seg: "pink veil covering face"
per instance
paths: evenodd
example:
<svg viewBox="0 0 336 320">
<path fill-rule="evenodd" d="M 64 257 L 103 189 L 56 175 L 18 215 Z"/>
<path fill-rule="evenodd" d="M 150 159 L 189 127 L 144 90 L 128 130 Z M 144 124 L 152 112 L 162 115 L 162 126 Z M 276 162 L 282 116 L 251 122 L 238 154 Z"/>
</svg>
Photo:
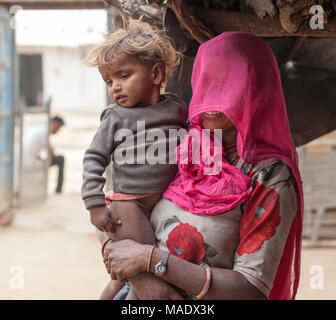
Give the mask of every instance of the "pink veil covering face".
<svg viewBox="0 0 336 320">
<path fill-rule="evenodd" d="M 302 185 L 298 165 L 297 153 L 293 143 L 289 127 L 278 65 L 273 53 L 266 43 L 256 36 L 247 33 L 235 32 L 225 32 L 201 45 L 196 56 L 192 76 L 192 82 L 193 94 L 189 109 L 189 116 L 192 127 L 201 128 L 201 113 L 209 111 L 219 111 L 225 114 L 234 124 L 238 130 L 237 143 L 237 149 L 240 156 L 246 163 L 256 163 L 264 159 L 277 158 L 284 160 L 291 168 L 296 182 L 296 187 L 298 194 L 298 204 L 297 213 L 288 237 L 280 264 L 277 271 L 273 286 L 268 299 L 294 299 L 297 291 L 299 281 L 303 207 Z"/>
<path fill-rule="evenodd" d="M 178 172 L 175 178 L 170 184 L 164 193 L 163 196 L 187 211 L 193 214 L 206 215 L 213 215 L 223 213 L 229 211 L 239 204 L 247 200 L 250 194 L 250 187 L 251 179 L 242 173 L 237 167 L 230 165 L 226 159 L 222 144 L 210 131 L 203 130 L 199 127 L 190 126 L 187 134 L 176 149 L 178 168 Z"/>
</svg>

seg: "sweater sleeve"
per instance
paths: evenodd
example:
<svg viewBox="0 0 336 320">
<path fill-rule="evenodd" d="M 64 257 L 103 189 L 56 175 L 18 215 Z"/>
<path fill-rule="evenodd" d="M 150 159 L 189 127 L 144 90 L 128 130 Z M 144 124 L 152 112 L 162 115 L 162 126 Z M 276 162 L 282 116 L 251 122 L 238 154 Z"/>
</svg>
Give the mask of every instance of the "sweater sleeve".
<svg viewBox="0 0 336 320">
<path fill-rule="evenodd" d="M 106 179 L 103 175 L 107 166 L 110 164 L 112 153 L 115 147 L 114 136 L 118 126 L 118 115 L 110 108 L 106 108 L 101 115 L 101 123 L 89 147 L 84 154 L 83 165 L 83 182 L 81 190 L 81 195 L 87 209 L 98 206 L 105 206 L 105 195 L 103 191 Z"/>
</svg>

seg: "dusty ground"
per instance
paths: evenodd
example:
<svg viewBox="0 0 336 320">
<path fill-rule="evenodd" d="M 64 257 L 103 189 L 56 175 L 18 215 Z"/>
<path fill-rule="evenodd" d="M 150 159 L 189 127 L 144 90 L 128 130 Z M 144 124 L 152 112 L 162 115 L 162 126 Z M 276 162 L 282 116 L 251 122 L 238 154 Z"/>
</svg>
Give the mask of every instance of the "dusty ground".
<svg viewBox="0 0 336 320">
<path fill-rule="evenodd" d="M 10 227 L 1 227 L 0 232 L 0 299 L 97 299 L 108 280 L 108 276 L 101 260 L 99 243 L 79 195 L 79 189 L 81 181 L 81 161 L 84 150 L 91 138 L 98 120 L 98 112 L 92 113 L 81 112 L 80 118 L 78 113 L 66 112 L 65 116 L 67 125 L 53 140 L 55 149 L 66 156 L 67 163 L 64 193 L 57 196 L 53 194 L 55 175 L 55 169 L 50 169 L 49 197 L 46 202 L 28 207 L 22 207 L 15 210 L 15 219 Z M 302 253 L 302 270 L 301 281 L 297 299 L 336 299 L 336 248 L 303 248 Z"/>
</svg>

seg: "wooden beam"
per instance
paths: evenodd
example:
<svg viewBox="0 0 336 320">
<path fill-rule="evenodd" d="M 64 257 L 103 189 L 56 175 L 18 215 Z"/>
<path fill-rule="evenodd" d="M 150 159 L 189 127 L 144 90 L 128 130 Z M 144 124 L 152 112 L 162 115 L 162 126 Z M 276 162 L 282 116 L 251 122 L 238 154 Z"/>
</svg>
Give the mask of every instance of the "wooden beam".
<svg viewBox="0 0 336 320">
<path fill-rule="evenodd" d="M 213 32 L 203 25 L 200 21 L 190 14 L 188 6 L 184 2 L 183 0 L 170 0 L 166 5 L 171 8 L 174 12 L 177 19 L 180 23 L 190 34 L 196 41 L 200 44 L 214 37 Z"/>
<path fill-rule="evenodd" d="M 105 7 L 103 1 L 95 1 L 75 0 L 77 1 L 71 0 L 72 1 L 66 0 L 57 0 L 51 1 L 47 0 L 43 0 L 27 1 L 23 0 L 19 1 L 11 0 L 0 0 L 0 5 L 3 5 L 9 7 L 16 5 L 20 6 L 24 9 L 104 9 Z"/>
<path fill-rule="evenodd" d="M 331 20 L 328 24 L 325 24 L 324 29 L 320 29 L 312 30 L 309 26 L 309 21 L 295 33 L 289 33 L 282 28 L 278 17 L 271 18 L 269 17 L 262 19 L 251 13 L 244 13 L 231 11 L 208 9 L 204 8 L 200 9 L 195 7 L 190 7 L 192 14 L 196 16 L 202 23 L 214 32 L 218 34 L 227 31 L 234 31 L 249 32 L 261 37 L 308 37 L 318 37 L 322 38 L 327 37 L 336 37 L 336 19 Z"/>
</svg>

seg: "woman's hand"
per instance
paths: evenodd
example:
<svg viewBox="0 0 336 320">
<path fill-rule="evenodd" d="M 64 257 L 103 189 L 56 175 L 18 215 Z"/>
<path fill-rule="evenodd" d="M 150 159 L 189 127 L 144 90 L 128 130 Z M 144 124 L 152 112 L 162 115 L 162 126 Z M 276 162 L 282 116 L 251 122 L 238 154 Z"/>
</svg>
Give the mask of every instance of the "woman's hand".
<svg viewBox="0 0 336 320">
<path fill-rule="evenodd" d="M 107 267 L 110 271 L 111 278 L 115 280 L 126 281 L 130 281 L 134 288 L 136 294 L 140 300 L 183 300 L 183 298 L 176 290 L 173 286 L 149 273 L 146 272 L 148 259 L 152 246 L 148 245 L 144 245 L 129 239 L 111 242 L 106 245 L 106 257 Z"/>
<path fill-rule="evenodd" d="M 148 257 L 151 249 L 151 245 L 144 245 L 130 239 L 126 239 L 115 242 L 111 242 L 106 245 L 107 267 L 110 271 L 111 278 L 114 280 L 125 281 L 138 275 L 138 274 L 146 271 Z"/>
</svg>

